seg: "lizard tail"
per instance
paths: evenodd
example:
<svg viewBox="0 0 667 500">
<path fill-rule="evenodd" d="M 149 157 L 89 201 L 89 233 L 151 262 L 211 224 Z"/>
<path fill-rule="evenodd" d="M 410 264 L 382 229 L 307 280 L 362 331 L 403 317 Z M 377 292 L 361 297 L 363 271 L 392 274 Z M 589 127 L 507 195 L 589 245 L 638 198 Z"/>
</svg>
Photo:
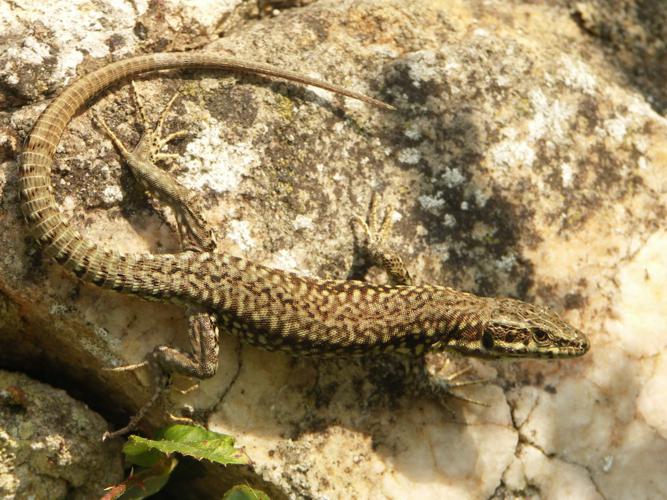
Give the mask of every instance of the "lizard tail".
<svg viewBox="0 0 667 500">
<path fill-rule="evenodd" d="M 128 77 L 150 71 L 186 67 L 209 68 L 280 78 L 306 85 L 311 85 L 360 100 L 385 109 L 393 109 L 390 105 L 353 91 L 292 72 L 259 63 L 249 63 L 210 53 L 159 53 L 138 56 L 112 63 L 77 80 L 54 99 L 41 115 L 27 138 L 20 159 L 20 177 L 19 182 L 23 213 L 32 233 L 46 254 L 83 279 L 105 287 L 143 295 L 156 295 L 156 287 L 168 288 L 168 270 L 175 268 L 176 261 L 191 259 L 192 254 L 174 255 L 126 255 L 100 247 L 84 238 L 63 217 L 54 198 L 51 171 L 57 146 L 65 129 L 72 118 L 94 96 L 116 82 Z"/>
</svg>

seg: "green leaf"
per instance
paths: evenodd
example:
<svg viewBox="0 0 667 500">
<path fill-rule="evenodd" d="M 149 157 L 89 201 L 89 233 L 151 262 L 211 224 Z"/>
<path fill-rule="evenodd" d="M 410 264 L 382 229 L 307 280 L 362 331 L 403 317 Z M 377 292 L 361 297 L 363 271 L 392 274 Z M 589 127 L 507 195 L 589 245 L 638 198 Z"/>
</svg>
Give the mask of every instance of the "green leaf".
<svg viewBox="0 0 667 500">
<path fill-rule="evenodd" d="M 144 443 L 135 443 L 134 441 L 128 440 L 123 447 L 123 452 L 126 457 L 126 461 L 132 464 L 141 466 L 142 467 L 151 467 L 166 455 L 157 449 L 151 448 L 147 448 Z"/>
<path fill-rule="evenodd" d="M 254 489 L 246 485 L 237 485 L 232 488 L 226 492 L 222 498 L 222 500 L 270 500 L 267 494 L 259 490 Z"/>
<path fill-rule="evenodd" d="M 124 482 L 109 489 L 101 500 L 139 500 L 150 496 L 160 491 L 167 482 L 174 468 L 178 462 L 176 458 L 163 455 L 161 459 L 150 467 L 139 471 L 130 475 Z"/>
<path fill-rule="evenodd" d="M 209 431 L 202 427 L 177 424 L 166 428 L 160 431 L 154 440 L 147 439 L 134 435 L 129 436 L 128 441 L 122 449 L 130 462 L 142 465 L 146 464 L 150 465 L 159 459 L 159 452 L 156 456 L 156 451 L 167 454 L 178 453 L 198 459 L 204 459 L 223 464 L 246 464 L 250 461 L 246 454 L 241 450 L 234 448 L 234 437 Z"/>
</svg>

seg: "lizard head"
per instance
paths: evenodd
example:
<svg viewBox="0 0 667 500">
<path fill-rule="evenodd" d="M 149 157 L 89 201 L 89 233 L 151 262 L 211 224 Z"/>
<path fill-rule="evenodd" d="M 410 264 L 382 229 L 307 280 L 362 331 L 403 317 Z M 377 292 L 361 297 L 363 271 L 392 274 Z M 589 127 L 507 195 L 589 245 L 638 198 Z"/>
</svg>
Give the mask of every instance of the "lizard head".
<svg viewBox="0 0 667 500">
<path fill-rule="evenodd" d="M 470 356 L 491 357 L 514 357 L 559 358 L 582 356 L 589 350 L 589 341 L 584 334 L 564 321 L 550 309 L 507 298 L 486 300 L 486 307 L 481 308 L 480 314 L 484 319 L 469 325 L 462 325 L 448 339 L 446 347 Z"/>
</svg>

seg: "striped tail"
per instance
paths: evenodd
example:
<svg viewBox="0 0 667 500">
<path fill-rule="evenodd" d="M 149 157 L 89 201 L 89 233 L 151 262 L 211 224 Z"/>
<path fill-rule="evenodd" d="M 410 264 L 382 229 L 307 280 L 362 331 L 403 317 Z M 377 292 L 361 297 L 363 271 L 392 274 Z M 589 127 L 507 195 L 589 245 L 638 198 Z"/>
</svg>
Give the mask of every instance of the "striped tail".
<svg viewBox="0 0 667 500">
<path fill-rule="evenodd" d="M 79 79 L 63 91 L 42 113 L 26 141 L 20 160 L 20 192 L 23 213 L 32 233 L 47 254 L 81 278 L 106 287 L 154 297 L 157 286 L 164 292 L 168 291 L 176 268 L 186 267 L 190 254 L 168 255 L 124 255 L 98 246 L 82 237 L 62 216 L 54 198 L 50 174 L 56 148 L 67 125 L 91 98 L 114 83 L 128 77 L 149 71 L 187 67 L 211 68 L 280 78 L 306 85 L 311 85 L 354 98 L 385 109 L 394 109 L 389 105 L 355 92 L 289 71 L 258 63 L 249 63 L 224 57 L 210 53 L 161 53 L 138 56 L 112 63 Z"/>
</svg>

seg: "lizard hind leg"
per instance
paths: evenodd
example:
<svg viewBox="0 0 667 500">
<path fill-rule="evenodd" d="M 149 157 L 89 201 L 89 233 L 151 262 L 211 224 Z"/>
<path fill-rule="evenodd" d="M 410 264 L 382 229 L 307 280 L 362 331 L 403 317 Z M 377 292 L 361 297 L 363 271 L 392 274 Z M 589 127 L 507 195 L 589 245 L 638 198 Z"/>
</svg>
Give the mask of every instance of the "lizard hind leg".
<svg viewBox="0 0 667 500">
<path fill-rule="evenodd" d="M 189 315 L 189 335 L 192 352 L 188 353 L 167 345 L 162 345 L 155 348 L 151 355 L 151 360 L 165 372 L 170 373 L 175 373 L 199 379 L 211 378 L 217 371 L 219 348 L 219 333 L 216 316 L 207 312 L 196 312 Z"/>
<path fill-rule="evenodd" d="M 154 129 L 149 129 L 143 104 L 134 82 L 132 82 L 133 95 L 138 115 L 142 123 L 143 133 L 138 143 L 130 153 L 101 117 L 94 115 L 95 121 L 110 138 L 131 170 L 135 178 L 148 194 L 152 204 L 165 221 L 169 220 L 163 212 L 163 208 L 155 205 L 157 199 L 172 208 L 176 219 L 176 226 L 182 250 L 198 252 L 215 250 L 216 245 L 214 233 L 203 215 L 203 202 L 199 196 L 181 184 L 172 172 L 156 165 L 156 161 L 177 158 L 178 155 L 159 152 L 161 148 L 174 139 L 189 134 L 183 130 L 174 132 L 162 138 L 162 129 L 167 116 L 179 93 L 175 93 L 162 111 Z"/>
<path fill-rule="evenodd" d="M 164 146 L 175 139 L 186 136 L 190 133 L 185 130 L 178 130 L 163 137 L 162 132 L 165 121 L 175 101 L 179 96 L 181 92 L 175 92 L 163 109 L 153 130 L 149 131 L 145 122 L 144 126 L 145 131 L 133 152 L 136 157 L 144 161 L 136 162 L 132 166 L 135 175 L 145 186 L 147 190 L 172 208 L 176 219 L 176 227 L 181 244 L 182 250 L 198 252 L 205 251 L 213 251 L 216 246 L 214 234 L 208 223 L 203 216 L 203 203 L 199 195 L 189 190 L 178 181 L 168 168 L 159 173 L 155 171 L 156 162 L 162 160 L 170 161 L 180 158 L 178 154 L 160 152 Z M 138 109 L 143 109 L 136 88 L 133 86 Z M 145 121 L 145 113 L 140 111 L 143 120 Z M 149 175 L 158 179 L 149 181 Z"/>
<path fill-rule="evenodd" d="M 193 353 L 187 353 L 170 346 L 162 345 L 155 348 L 145 361 L 136 364 L 107 369 L 109 371 L 128 371 L 144 367 L 150 367 L 155 377 L 155 388 L 152 396 L 132 417 L 126 426 L 112 432 L 106 432 L 103 436 L 103 441 L 121 436 L 136 429 L 139 423 L 150 409 L 170 386 L 172 373 L 176 373 L 199 379 L 211 378 L 217 371 L 219 348 L 219 334 L 215 315 L 205 312 L 194 312 L 189 317 L 189 335 Z"/>
</svg>

